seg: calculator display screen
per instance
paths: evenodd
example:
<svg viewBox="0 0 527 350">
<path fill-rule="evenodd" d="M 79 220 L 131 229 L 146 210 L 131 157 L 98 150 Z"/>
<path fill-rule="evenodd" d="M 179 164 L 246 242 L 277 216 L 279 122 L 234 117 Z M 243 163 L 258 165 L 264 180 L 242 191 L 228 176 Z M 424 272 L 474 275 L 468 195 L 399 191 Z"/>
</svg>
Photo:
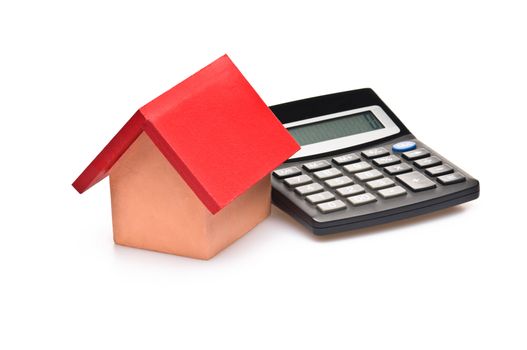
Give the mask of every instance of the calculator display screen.
<svg viewBox="0 0 527 350">
<path fill-rule="evenodd" d="M 346 115 L 334 118 L 288 128 L 289 132 L 301 146 L 315 143 L 337 138 L 353 135 L 371 131 L 384 128 L 383 124 L 379 121 L 371 111 L 364 111 L 364 112 Z"/>
</svg>

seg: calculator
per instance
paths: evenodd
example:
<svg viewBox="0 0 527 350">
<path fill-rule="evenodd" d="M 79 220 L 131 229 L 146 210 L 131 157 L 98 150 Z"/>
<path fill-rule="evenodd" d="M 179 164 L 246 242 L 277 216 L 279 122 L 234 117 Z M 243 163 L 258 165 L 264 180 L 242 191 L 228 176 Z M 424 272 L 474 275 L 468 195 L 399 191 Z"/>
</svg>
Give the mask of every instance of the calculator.
<svg viewBox="0 0 527 350">
<path fill-rule="evenodd" d="M 322 235 L 350 230 L 386 223 L 435 211 L 476 199 L 479 195 L 479 182 L 473 177 L 427 145 L 416 138 L 376 94 L 372 89 L 355 90 L 305 99 L 269 107 L 302 148 L 272 173 L 272 200 L 274 205 L 290 215 L 317 235 Z"/>
</svg>

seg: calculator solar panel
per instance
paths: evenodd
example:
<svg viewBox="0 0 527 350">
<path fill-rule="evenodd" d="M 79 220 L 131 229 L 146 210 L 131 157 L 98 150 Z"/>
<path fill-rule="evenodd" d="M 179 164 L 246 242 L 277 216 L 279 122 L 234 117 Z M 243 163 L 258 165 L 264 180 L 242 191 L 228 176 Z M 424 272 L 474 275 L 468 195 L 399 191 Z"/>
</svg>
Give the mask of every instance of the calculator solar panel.
<svg viewBox="0 0 527 350">
<path fill-rule="evenodd" d="M 415 137 L 376 95 L 370 88 L 313 98 L 270 107 L 302 146 L 301 150 L 273 172 L 272 180 L 273 190 L 273 203 L 317 234 L 325 234 L 344 231 L 393 221 L 434 211 L 475 199 L 479 196 L 479 183 L 467 173 Z M 349 119 L 337 123 L 336 119 Z"/>
</svg>

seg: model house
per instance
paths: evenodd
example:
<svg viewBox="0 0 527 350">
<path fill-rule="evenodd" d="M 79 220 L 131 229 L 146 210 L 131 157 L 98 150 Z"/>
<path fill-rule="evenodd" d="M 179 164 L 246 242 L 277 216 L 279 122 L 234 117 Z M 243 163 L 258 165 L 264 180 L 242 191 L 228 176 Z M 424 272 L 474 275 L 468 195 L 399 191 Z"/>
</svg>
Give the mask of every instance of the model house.
<svg viewBox="0 0 527 350">
<path fill-rule="evenodd" d="M 270 214 L 270 172 L 298 150 L 298 145 L 227 56 L 223 56 L 198 72 L 139 109 L 77 179 L 72 185 L 80 194 L 109 175 L 110 181 L 114 240 L 117 244 L 204 259 L 210 258 L 250 230 Z"/>
</svg>

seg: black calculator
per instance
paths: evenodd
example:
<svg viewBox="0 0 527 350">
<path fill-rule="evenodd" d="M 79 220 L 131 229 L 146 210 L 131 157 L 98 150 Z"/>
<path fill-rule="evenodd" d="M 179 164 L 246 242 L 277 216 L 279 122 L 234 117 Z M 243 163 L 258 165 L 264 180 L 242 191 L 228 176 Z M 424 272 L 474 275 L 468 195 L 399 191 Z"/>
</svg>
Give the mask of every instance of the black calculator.
<svg viewBox="0 0 527 350">
<path fill-rule="evenodd" d="M 301 149 L 272 173 L 272 199 L 274 204 L 318 235 L 340 232 L 389 222 L 435 211 L 476 199 L 479 195 L 479 182 L 430 147 L 418 140 L 371 89 L 361 89 L 294 101 L 269 107 L 300 145 Z"/>
</svg>

